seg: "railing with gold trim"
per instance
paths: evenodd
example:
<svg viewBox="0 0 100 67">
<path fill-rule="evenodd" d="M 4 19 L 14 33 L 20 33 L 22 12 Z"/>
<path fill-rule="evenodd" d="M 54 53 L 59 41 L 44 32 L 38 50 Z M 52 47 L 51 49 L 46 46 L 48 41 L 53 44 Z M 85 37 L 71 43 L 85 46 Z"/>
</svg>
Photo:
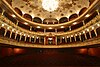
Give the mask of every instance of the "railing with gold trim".
<svg viewBox="0 0 100 67">
<path fill-rule="evenodd" d="M 0 45 L 4 45 L 2 44 L 9 45 L 17 46 L 24 47 L 28 47 L 41 48 L 65 48 L 76 47 L 89 46 L 98 44 L 99 47 L 100 45 L 100 37 L 95 38 L 87 40 L 83 42 L 76 42 L 68 44 L 63 44 L 65 45 L 61 44 L 63 45 L 46 45 L 32 44 L 19 41 L 21 42 L 19 42 L 15 40 L 3 37 L 0 37 L 0 42 L 1 44 Z"/>
</svg>

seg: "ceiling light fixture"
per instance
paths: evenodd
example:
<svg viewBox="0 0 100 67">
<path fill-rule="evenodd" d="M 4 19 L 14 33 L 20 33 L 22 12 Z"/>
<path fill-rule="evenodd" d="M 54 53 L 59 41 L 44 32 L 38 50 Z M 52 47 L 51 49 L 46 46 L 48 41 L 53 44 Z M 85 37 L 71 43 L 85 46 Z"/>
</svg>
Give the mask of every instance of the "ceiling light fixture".
<svg viewBox="0 0 100 67">
<path fill-rule="evenodd" d="M 77 23 L 78 22 L 74 22 L 73 25 L 76 25 Z"/>
<path fill-rule="evenodd" d="M 77 36 L 77 34 L 74 35 Z"/>
<path fill-rule="evenodd" d="M 88 14 L 84 17 L 89 17 L 91 15 Z"/>
<path fill-rule="evenodd" d="M 30 35 L 27 36 L 30 37 Z"/>
<path fill-rule="evenodd" d="M 25 22 L 24 24 L 27 25 L 29 24 Z"/>
<path fill-rule="evenodd" d="M 86 30 L 89 31 L 89 29 Z"/>
<path fill-rule="evenodd" d="M 34 36 L 31 37 L 34 38 Z"/>
<path fill-rule="evenodd" d="M 24 36 L 26 35 L 25 33 Z"/>
<path fill-rule="evenodd" d="M 37 39 L 39 38 L 38 36 Z"/>
<path fill-rule="evenodd" d="M 39 26 L 37 26 L 37 28 L 42 28 Z"/>
<path fill-rule="evenodd" d="M 85 33 L 85 31 L 82 32 Z"/>
<path fill-rule="evenodd" d="M 99 28 L 100 24 L 97 24 L 97 25 Z"/>
<path fill-rule="evenodd" d="M 33 19 L 34 17 L 34 15 L 30 15 L 32 16 Z"/>
<path fill-rule="evenodd" d="M 73 35 L 70 36 L 73 37 Z"/>
<path fill-rule="evenodd" d="M 14 29 L 11 30 L 14 32 Z"/>
<path fill-rule="evenodd" d="M 18 33 L 18 31 L 15 32 Z"/>
<path fill-rule="evenodd" d="M 59 21 L 59 17 L 55 18 Z"/>
<path fill-rule="evenodd" d="M 24 14 L 26 13 L 22 11 L 22 14 Z"/>
<path fill-rule="evenodd" d="M 79 33 L 80 35 L 82 34 L 80 33 Z"/>
<path fill-rule="evenodd" d="M 64 26 L 59 27 L 62 28 L 64 28 Z"/>
<path fill-rule="evenodd" d="M 15 18 L 16 17 L 13 13 L 11 16 Z"/>
<path fill-rule="evenodd" d="M 46 10 L 50 12 L 51 12 L 57 9 L 59 5 L 59 4 L 58 0 L 42 0 L 42 7 Z"/>
<path fill-rule="evenodd" d="M 52 27 L 49 27 L 49 29 L 52 29 Z"/>
<path fill-rule="evenodd" d="M 2 26 L 3 28 L 5 24 L 2 24 Z"/>
<path fill-rule="evenodd" d="M 69 36 L 66 37 L 69 38 Z"/>
<path fill-rule="evenodd" d="M 65 37 L 62 37 L 63 40 Z"/>
<path fill-rule="evenodd" d="M 92 31 L 94 28 L 95 27 L 92 27 Z"/>
<path fill-rule="evenodd" d="M 79 14 L 79 11 L 77 11 L 76 14 Z"/>
<path fill-rule="evenodd" d="M 8 31 L 10 28 L 11 27 L 7 27 Z"/>
</svg>

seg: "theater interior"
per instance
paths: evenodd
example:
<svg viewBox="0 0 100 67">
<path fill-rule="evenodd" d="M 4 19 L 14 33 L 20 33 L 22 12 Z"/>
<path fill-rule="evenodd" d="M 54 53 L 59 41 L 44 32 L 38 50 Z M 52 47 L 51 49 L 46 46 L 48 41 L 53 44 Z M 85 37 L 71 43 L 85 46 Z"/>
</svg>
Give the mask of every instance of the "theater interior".
<svg viewBox="0 0 100 67">
<path fill-rule="evenodd" d="M 90 66 L 99 67 L 100 65 L 100 15 L 100 0 L 0 0 L 0 67 L 72 67 L 77 66 L 75 67 L 80 67 L 85 66 L 83 67 Z"/>
</svg>

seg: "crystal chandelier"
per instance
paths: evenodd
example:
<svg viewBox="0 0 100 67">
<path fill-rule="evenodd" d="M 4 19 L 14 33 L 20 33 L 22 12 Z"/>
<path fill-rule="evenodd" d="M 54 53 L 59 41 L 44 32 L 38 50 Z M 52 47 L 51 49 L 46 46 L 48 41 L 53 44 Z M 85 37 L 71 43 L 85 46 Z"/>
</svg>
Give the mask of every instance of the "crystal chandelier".
<svg viewBox="0 0 100 67">
<path fill-rule="evenodd" d="M 58 0 L 42 0 L 42 7 L 46 10 L 50 12 L 51 12 L 57 9 L 59 4 Z"/>
</svg>

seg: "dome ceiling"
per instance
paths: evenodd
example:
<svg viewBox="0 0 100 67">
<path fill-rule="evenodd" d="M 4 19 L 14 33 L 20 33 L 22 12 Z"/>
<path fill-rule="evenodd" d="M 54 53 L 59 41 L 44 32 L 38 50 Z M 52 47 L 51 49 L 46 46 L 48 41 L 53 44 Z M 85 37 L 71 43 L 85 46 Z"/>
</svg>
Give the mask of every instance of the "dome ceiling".
<svg viewBox="0 0 100 67">
<path fill-rule="evenodd" d="M 88 8 L 89 6 L 89 0 L 57 0 L 58 2 L 58 8 L 55 10 L 50 12 L 50 11 L 45 10 L 42 6 L 42 0 L 13 0 L 12 3 L 12 7 L 15 8 L 17 7 L 18 8 L 22 11 L 23 14 L 29 14 L 33 17 L 40 17 L 41 19 L 50 18 L 54 18 L 59 19 L 63 17 L 65 17 L 69 18 L 70 16 L 70 15 L 74 14 L 78 14 L 81 9 L 85 7 Z"/>
</svg>

